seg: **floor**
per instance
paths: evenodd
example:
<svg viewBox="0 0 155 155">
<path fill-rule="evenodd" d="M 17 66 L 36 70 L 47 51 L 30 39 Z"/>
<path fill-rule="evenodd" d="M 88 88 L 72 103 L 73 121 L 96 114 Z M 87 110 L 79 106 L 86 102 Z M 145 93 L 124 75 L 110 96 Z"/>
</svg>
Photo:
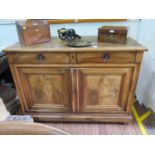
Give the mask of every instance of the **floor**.
<svg viewBox="0 0 155 155">
<path fill-rule="evenodd" d="M 63 129 L 73 134 L 78 135 L 137 135 L 141 134 L 141 133 L 135 120 L 134 118 L 133 120 L 130 124 L 126 125 L 122 124 L 99 123 L 44 123 L 51 126 L 52 126 L 59 127 L 57 128 Z"/>
<path fill-rule="evenodd" d="M 148 134 L 151 135 L 155 135 L 155 114 L 151 114 L 147 119 L 143 121 L 143 123 L 146 129 Z"/>
<path fill-rule="evenodd" d="M 137 121 L 139 125 L 139 123 L 140 121 L 140 126 L 139 126 L 141 130 L 141 128 L 141 127 L 144 128 L 144 129 L 142 129 L 142 132 L 145 131 L 144 134 L 145 134 L 146 131 L 146 133 L 146 134 L 151 135 L 155 135 L 155 114 L 152 110 L 145 107 L 146 106 L 140 105 L 137 101 L 134 105 L 135 108 L 137 112 L 138 117 L 138 121 Z"/>
<path fill-rule="evenodd" d="M 76 135 L 142 135 L 140 134 L 147 135 L 155 135 L 155 114 L 152 110 L 147 108 L 143 105 L 140 105 L 137 101 L 134 103 L 133 112 L 133 119 L 131 123 L 127 125 L 120 124 L 94 123 L 46 123 L 46 124 L 60 128 L 70 132 Z"/>
<path fill-rule="evenodd" d="M 149 108 L 148 110 L 145 106 L 141 105 L 137 102 L 135 102 L 133 110 L 133 119 L 131 123 L 127 125 L 115 123 L 116 124 L 108 123 L 42 123 L 45 124 L 59 128 L 67 131 L 73 134 L 78 135 L 140 135 L 144 134 L 155 135 L 155 113 L 153 113 Z M 137 114 L 135 116 L 134 108 Z M 20 114 L 19 110 L 17 114 Z"/>
</svg>

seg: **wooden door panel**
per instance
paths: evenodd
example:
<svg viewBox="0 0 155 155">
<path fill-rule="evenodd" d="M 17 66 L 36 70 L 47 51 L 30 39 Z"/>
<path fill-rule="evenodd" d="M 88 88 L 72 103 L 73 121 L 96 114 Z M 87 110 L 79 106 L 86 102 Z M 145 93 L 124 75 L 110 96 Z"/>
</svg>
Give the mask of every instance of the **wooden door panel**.
<svg viewBox="0 0 155 155">
<path fill-rule="evenodd" d="M 78 98 L 79 96 L 79 112 L 102 112 L 109 113 L 109 112 L 116 113 L 114 112 L 124 113 L 126 109 L 126 106 L 127 98 L 129 90 L 131 78 L 132 68 L 92 68 L 90 69 L 88 68 L 78 69 L 78 80 L 79 86 L 78 84 L 79 93 Z"/>
<path fill-rule="evenodd" d="M 61 69 L 53 68 L 18 68 L 18 71 L 20 79 L 24 79 L 21 82 L 23 86 L 23 92 L 27 102 L 28 110 L 28 111 L 32 111 L 39 112 L 39 111 L 46 112 L 67 112 L 71 111 L 70 96 L 70 85 L 69 81 L 70 76 L 69 71 L 68 69 L 60 68 Z"/>
</svg>

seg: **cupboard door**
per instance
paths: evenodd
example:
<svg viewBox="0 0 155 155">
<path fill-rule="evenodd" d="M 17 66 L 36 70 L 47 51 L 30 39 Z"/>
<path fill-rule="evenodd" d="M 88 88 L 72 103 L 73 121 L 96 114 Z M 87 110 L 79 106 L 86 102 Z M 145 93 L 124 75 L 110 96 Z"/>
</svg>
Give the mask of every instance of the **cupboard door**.
<svg viewBox="0 0 155 155">
<path fill-rule="evenodd" d="M 70 90 L 70 74 L 69 69 L 63 68 L 37 68 L 33 67 L 31 68 L 20 67 L 18 68 L 17 69 L 17 73 L 19 76 L 19 80 L 21 84 L 21 90 L 25 99 L 26 103 L 25 105 L 26 111 L 31 112 L 69 112 L 71 111 Z"/>
<path fill-rule="evenodd" d="M 79 100 L 77 107 L 79 112 L 92 112 L 117 113 L 125 113 L 128 95 L 131 83 L 132 80 L 131 80 L 133 72 L 133 68 L 132 67 L 122 68 L 112 68 L 108 67 L 110 68 L 84 68 L 78 69 L 78 102 Z"/>
</svg>

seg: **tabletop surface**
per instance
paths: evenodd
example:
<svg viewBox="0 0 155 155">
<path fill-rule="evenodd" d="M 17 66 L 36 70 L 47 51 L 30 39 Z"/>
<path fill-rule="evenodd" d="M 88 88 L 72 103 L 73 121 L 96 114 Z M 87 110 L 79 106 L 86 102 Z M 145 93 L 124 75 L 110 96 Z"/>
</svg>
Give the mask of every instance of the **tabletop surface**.
<svg viewBox="0 0 155 155">
<path fill-rule="evenodd" d="M 52 38 L 51 42 L 50 42 L 39 44 L 28 46 L 24 46 L 18 43 L 15 44 L 8 47 L 3 50 L 3 52 L 44 52 L 42 51 L 49 52 L 85 52 L 92 51 L 96 52 L 101 51 L 111 51 L 115 52 L 120 51 L 129 51 L 133 52 L 138 51 L 138 52 L 147 51 L 147 48 L 140 44 L 136 41 L 131 38 L 127 38 L 127 40 L 126 44 L 106 43 L 97 42 L 97 36 L 85 36 L 87 37 L 82 37 L 83 40 L 90 41 L 92 42 L 92 46 L 88 47 L 83 47 L 75 48 L 66 46 L 66 42 L 65 42 L 61 40 L 57 37 L 52 37 Z"/>
</svg>

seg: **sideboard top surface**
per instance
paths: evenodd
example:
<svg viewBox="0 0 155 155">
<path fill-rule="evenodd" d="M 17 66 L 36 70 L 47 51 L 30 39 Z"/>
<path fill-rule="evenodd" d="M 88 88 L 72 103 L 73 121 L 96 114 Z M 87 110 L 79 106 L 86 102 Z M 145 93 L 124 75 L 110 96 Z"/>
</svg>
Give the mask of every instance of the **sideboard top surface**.
<svg viewBox="0 0 155 155">
<path fill-rule="evenodd" d="M 97 36 L 85 36 L 87 37 L 83 37 L 83 40 L 91 41 L 93 46 L 87 47 L 74 48 L 66 46 L 64 41 L 62 41 L 57 37 L 52 37 L 52 41 L 50 42 L 39 44 L 28 46 L 24 46 L 18 43 L 15 44 L 4 49 L 3 51 L 6 52 L 44 52 L 42 51 L 49 52 L 87 52 L 91 51 L 96 52 L 108 52 L 113 51 L 111 52 L 123 51 L 140 52 L 147 51 L 147 48 L 140 44 L 136 41 L 131 38 L 128 38 L 126 44 L 122 44 L 106 43 L 97 42 Z"/>
</svg>

